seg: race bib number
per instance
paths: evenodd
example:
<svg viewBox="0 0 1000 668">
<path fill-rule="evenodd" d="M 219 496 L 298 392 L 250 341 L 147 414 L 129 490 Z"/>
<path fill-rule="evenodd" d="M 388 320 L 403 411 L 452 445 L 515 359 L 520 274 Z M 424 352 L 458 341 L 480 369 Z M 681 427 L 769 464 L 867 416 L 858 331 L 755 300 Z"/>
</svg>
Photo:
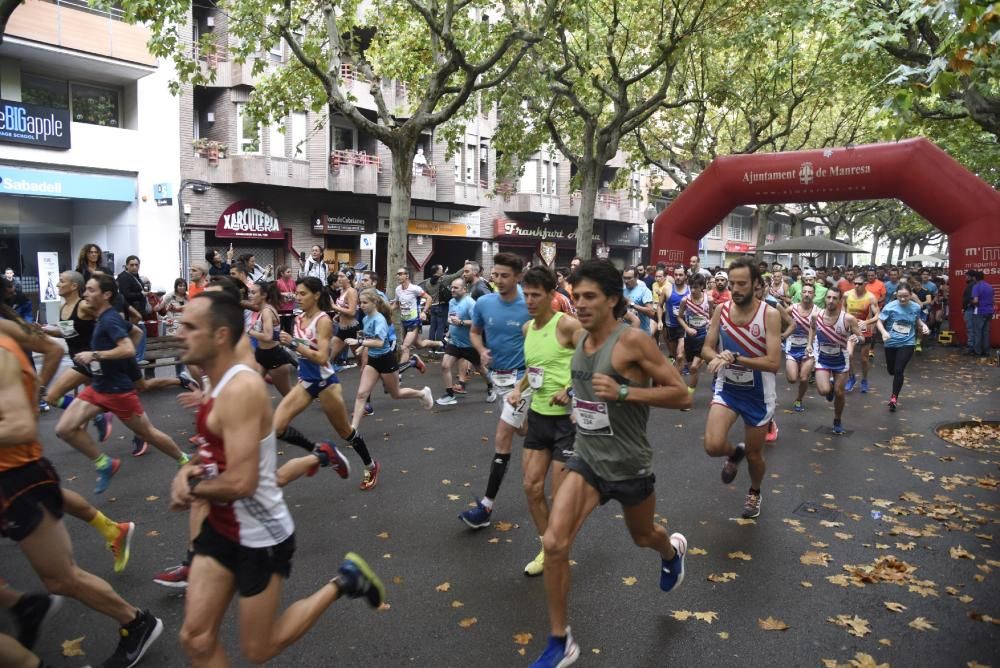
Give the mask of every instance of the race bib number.
<svg viewBox="0 0 1000 668">
<path fill-rule="evenodd" d="M 523 393 L 517 404 L 512 406 L 509 401 L 504 400 L 500 419 L 516 429 L 520 429 L 523 425 L 527 416 L 528 410 L 530 403 L 530 393 Z"/>
<path fill-rule="evenodd" d="M 907 336 L 911 333 L 912 327 L 910 323 L 904 322 L 894 322 L 892 326 L 892 331 L 901 335 Z"/>
<path fill-rule="evenodd" d="M 79 335 L 75 329 L 73 320 L 60 320 L 58 323 L 59 330 L 64 338 L 73 338 Z"/>
<path fill-rule="evenodd" d="M 607 402 L 592 402 L 574 399 L 572 409 L 578 433 L 585 435 L 601 436 L 613 436 Z"/>
<path fill-rule="evenodd" d="M 790 336 L 789 339 L 790 346 L 794 348 L 805 348 L 808 343 L 808 338 L 804 336 Z"/>
<path fill-rule="evenodd" d="M 744 388 L 752 388 L 755 384 L 753 371 L 740 365 L 730 365 L 725 368 L 723 375 L 726 383 Z"/>
<path fill-rule="evenodd" d="M 823 355 L 827 355 L 832 356 L 841 355 L 843 351 L 841 347 L 837 346 L 827 345 L 821 345 L 819 348 L 820 353 Z"/>
<path fill-rule="evenodd" d="M 534 390 L 540 390 L 543 384 L 545 371 L 544 368 L 536 367 L 528 367 L 527 374 L 530 388 Z"/>
<path fill-rule="evenodd" d="M 699 329 L 706 327 L 707 321 L 705 318 L 699 316 L 688 318 L 688 323 L 692 328 Z"/>
<path fill-rule="evenodd" d="M 679 312 L 679 305 L 678 305 L 671 307 L 671 311 L 674 317 L 675 317 L 675 319 Z"/>
<path fill-rule="evenodd" d="M 516 370 L 500 370 L 498 371 L 491 371 L 490 374 L 493 384 L 500 388 L 513 388 L 513 387 L 517 380 Z"/>
</svg>

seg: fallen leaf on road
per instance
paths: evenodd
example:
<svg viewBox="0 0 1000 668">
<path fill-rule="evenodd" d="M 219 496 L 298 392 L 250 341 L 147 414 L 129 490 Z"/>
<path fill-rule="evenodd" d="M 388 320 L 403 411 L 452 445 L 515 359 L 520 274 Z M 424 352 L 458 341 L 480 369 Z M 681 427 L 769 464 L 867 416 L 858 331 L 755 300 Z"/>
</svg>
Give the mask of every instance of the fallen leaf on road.
<svg viewBox="0 0 1000 668">
<path fill-rule="evenodd" d="M 384 539 L 388 539 L 389 537 L 389 533 L 387 532 L 382 532 L 378 534 L 377 533 L 377 538 Z"/>
<path fill-rule="evenodd" d="M 464 607 L 464 603 L 458 600 L 455 600 L 451 602 L 451 607 L 454 608 L 459 608 Z"/>
<path fill-rule="evenodd" d="M 738 525 L 742 526 L 749 525 L 753 525 L 757 523 L 754 519 L 742 518 L 736 518 L 735 521 Z"/>
<path fill-rule="evenodd" d="M 465 629 L 467 629 L 476 624 L 479 620 L 475 617 L 474 617 L 464 619 L 459 622 L 459 626 Z"/>
<path fill-rule="evenodd" d="M 807 581 L 801 581 L 800 584 L 803 588 L 812 588 L 813 584 Z"/>
<path fill-rule="evenodd" d="M 451 586 L 449 582 L 445 582 L 435 587 L 435 590 L 439 592 L 448 592 Z"/>
<path fill-rule="evenodd" d="M 512 523 L 503 521 L 498 521 L 494 526 L 495 529 L 500 532 L 508 532 L 516 526 Z"/>
<path fill-rule="evenodd" d="M 393 583 L 398 585 L 403 583 L 405 579 L 401 576 L 395 576 L 391 579 Z"/>
<path fill-rule="evenodd" d="M 889 647 L 891 647 L 892 643 L 890 639 L 886 638 L 882 638 L 877 642 L 882 645 Z"/>
<path fill-rule="evenodd" d="M 822 520 L 818 523 L 823 527 L 832 528 L 845 526 L 843 522 L 838 522 L 826 520 Z"/>
<path fill-rule="evenodd" d="M 805 565 L 812 565 L 828 567 L 829 562 L 832 558 L 830 554 L 821 552 L 812 551 L 808 551 L 800 556 L 800 562 Z"/>
<path fill-rule="evenodd" d="M 752 556 L 741 551 L 731 552 L 727 555 L 729 559 L 737 559 L 741 560 L 746 561 L 752 560 Z"/>
<path fill-rule="evenodd" d="M 146 533 L 146 536 L 151 537 L 156 537 L 160 535 L 160 533 L 156 530 L 151 530 Z"/>
<path fill-rule="evenodd" d="M 707 576 L 707 580 L 718 583 L 727 583 L 733 581 L 738 575 L 734 572 L 725 572 L 721 574 L 712 573 Z"/>
<path fill-rule="evenodd" d="M 159 497 L 154 495 L 150 495 L 145 498 L 146 502 L 152 502 L 156 501 L 160 498 Z"/>
<path fill-rule="evenodd" d="M 529 633 L 516 633 L 513 637 L 515 643 L 519 645 L 528 645 L 533 638 L 533 634 Z"/>
<path fill-rule="evenodd" d="M 949 551 L 952 559 L 965 559 L 974 560 L 975 556 L 967 551 L 961 546 L 956 547 L 951 547 Z"/>
<path fill-rule="evenodd" d="M 488 539 L 487 543 L 496 544 L 499 542 L 499 539 L 496 537 L 495 537 Z"/>
<path fill-rule="evenodd" d="M 701 548 L 697 547 L 691 547 L 688 551 L 688 555 L 706 555 L 707 551 Z"/>
<path fill-rule="evenodd" d="M 906 606 L 900 603 L 896 602 L 886 601 L 884 603 L 885 607 L 891 611 L 899 613 L 904 611 L 908 608 Z"/>
<path fill-rule="evenodd" d="M 675 619 L 681 621 L 685 621 L 689 619 L 692 615 L 691 611 L 683 610 L 679 611 L 675 610 L 676 611 L 672 611 L 671 616 Z"/>
<path fill-rule="evenodd" d="M 840 532 L 835 532 L 834 534 L 838 539 L 845 540 L 849 540 L 853 538 L 853 534 L 851 534 Z"/>
<path fill-rule="evenodd" d="M 828 618 L 827 621 L 833 624 L 847 629 L 850 634 L 859 637 L 863 637 L 871 632 L 868 621 L 855 615 L 850 615 L 843 614 Z"/>
<path fill-rule="evenodd" d="M 717 634 L 720 639 L 727 640 L 729 637 L 729 633 L 724 631 L 722 632 L 718 632 Z"/>
<path fill-rule="evenodd" d="M 758 624 L 761 629 L 767 631 L 784 631 L 789 629 L 789 626 L 781 620 L 774 619 L 774 618 L 770 616 L 766 619 L 758 619 Z"/>
<path fill-rule="evenodd" d="M 517 653 L 521 656 L 526 656 L 526 652 L 525 648 L 522 647 L 517 650 Z"/>
<path fill-rule="evenodd" d="M 637 578 L 633 576 L 629 576 L 624 578 L 623 576 L 622 581 L 625 586 L 632 586 L 636 584 Z"/>
<path fill-rule="evenodd" d="M 82 642 L 86 636 L 82 636 L 72 640 L 66 640 L 62 642 L 62 654 L 67 657 L 78 656 L 83 656 L 84 652 L 81 647 Z"/>
<path fill-rule="evenodd" d="M 920 631 L 925 631 L 929 630 L 936 631 L 938 630 L 931 622 L 924 617 L 920 616 L 908 623 L 909 627 L 916 629 Z"/>
<path fill-rule="evenodd" d="M 460 499 L 460 496 L 455 494 L 448 494 L 447 496 L 450 501 L 456 501 Z"/>
<path fill-rule="evenodd" d="M 695 612 L 694 617 L 699 620 L 710 624 L 714 621 L 718 619 L 718 613 L 714 611 L 707 611 L 705 612 Z"/>
<path fill-rule="evenodd" d="M 447 479 L 440 480 L 442 485 L 450 485 L 451 483 L 451 481 Z"/>
</svg>

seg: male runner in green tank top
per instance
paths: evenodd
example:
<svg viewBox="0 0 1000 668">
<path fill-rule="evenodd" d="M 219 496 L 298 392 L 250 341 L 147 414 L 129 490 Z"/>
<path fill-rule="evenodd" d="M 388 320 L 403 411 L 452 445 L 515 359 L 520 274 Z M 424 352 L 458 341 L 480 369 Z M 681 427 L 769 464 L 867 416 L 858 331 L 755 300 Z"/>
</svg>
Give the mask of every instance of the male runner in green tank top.
<svg viewBox="0 0 1000 668">
<path fill-rule="evenodd" d="M 654 523 L 655 503 L 652 449 L 645 434 L 650 406 L 680 409 L 691 407 L 691 397 L 679 372 L 668 363 L 650 336 L 619 321 L 626 311 L 621 273 L 608 260 L 590 260 L 583 262 L 570 279 L 582 330 L 575 335 L 576 350 L 572 359 L 573 411 L 577 429 L 574 455 L 567 463 L 567 474 L 554 499 L 544 540 L 545 558 L 544 573 L 552 635 L 545 650 L 533 667 L 569 666 L 579 657 L 579 646 L 573 641 L 567 621 L 567 599 L 569 587 L 569 552 L 575 538 L 587 517 L 597 506 L 615 498 L 622 506 L 625 522 L 636 545 L 655 549 L 661 556 L 660 588 L 668 592 L 682 582 L 687 541 L 681 533 L 668 534 L 662 526 Z"/>
<path fill-rule="evenodd" d="M 548 525 L 549 509 L 545 494 L 545 480 L 551 463 L 555 461 L 552 478 L 552 495 L 556 494 L 566 474 L 565 463 L 573 453 L 575 429 L 569 416 L 570 366 L 575 347 L 573 338 L 581 328 L 579 321 L 564 313 L 554 311 L 552 304 L 557 283 L 552 271 L 543 267 L 535 267 L 524 273 L 522 287 L 528 311 L 533 319 L 524 325 L 526 374 L 506 400 L 511 407 L 525 409 L 523 402 L 530 402 L 522 463 L 524 479 L 523 483 L 530 511 L 540 537 L 544 535 Z M 525 575 L 534 576 L 542 574 L 544 567 L 544 548 L 524 569 Z"/>
</svg>

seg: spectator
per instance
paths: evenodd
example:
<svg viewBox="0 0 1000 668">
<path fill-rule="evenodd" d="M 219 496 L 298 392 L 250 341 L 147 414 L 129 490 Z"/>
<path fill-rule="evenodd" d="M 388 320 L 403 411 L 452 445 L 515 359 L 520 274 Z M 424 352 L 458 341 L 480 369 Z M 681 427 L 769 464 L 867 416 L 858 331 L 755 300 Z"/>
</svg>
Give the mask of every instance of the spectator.
<svg viewBox="0 0 1000 668">
<path fill-rule="evenodd" d="M 966 285 L 963 293 L 962 302 L 963 318 L 966 329 L 967 339 L 967 346 L 962 355 L 972 355 L 976 354 L 973 331 L 974 324 L 975 306 L 972 293 L 978 278 L 978 274 L 976 270 L 971 269 L 966 272 Z"/>
<path fill-rule="evenodd" d="M 700 258 L 698 255 L 690 256 L 689 264 L 690 262 L 690 267 L 688 271 L 688 276 L 693 276 L 697 274 L 700 274 L 706 278 L 706 282 L 711 281 L 712 275 L 708 270 L 701 267 L 700 262 Z M 664 271 L 666 269 L 664 265 Z"/>
<path fill-rule="evenodd" d="M 4 272 L 4 277 L 14 285 L 17 290 L 22 290 L 20 278 L 16 276 L 14 271 L 11 267 L 7 267 Z"/>
<path fill-rule="evenodd" d="M 307 276 L 311 276 L 317 278 L 325 285 L 329 271 L 326 263 L 323 257 L 323 248 L 318 245 L 313 245 L 311 249 L 311 256 L 305 260 L 304 266 L 300 278 Z"/>
<path fill-rule="evenodd" d="M 995 297 L 994 288 L 985 280 L 983 271 L 976 271 L 976 284 L 972 291 L 972 300 L 974 308 L 973 321 L 974 345 L 973 343 L 974 353 L 986 358 L 990 350 L 990 335 L 989 326 L 994 314 L 994 303 Z"/>
<path fill-rule="evenodd" d="M 277 269 L 277 286 L 281 298 L 279 304 L 279 318 L 282 330 L 292 335 L 292 330 L 294 322 L 294 317 L 293 313 L 296 306 L 295 295 L 295 291 L 296 287 L 294 278 L 292 276 L 292 269 L 283 265 L 279 265 Z"/>
<path fill-rule="evenodd" d="M 569 277 L 570 271 L 568 267 L 558 267 L 555 272 L 557 283 L 556 291 L 566 297 L 571 299 L 571 295 L 568 284 L 566 282 Z"/>
<path fill-rule="evenodd" d="M 149 305 L 146 295 L 145 287 L 139 275 L 140 261 L 136 255 L 131 255 L 126 258 L 125 268 L 117 277 L 118 292 L 123 296 L 126 305 L 131 307 L 137 311 L 144 320 L 149 313 Z"/>
<path fill-rule="evenodd" d="M 429 267 L 429 277 L 419 284 L 431 298 L 432 302 L 430 309 L 429 328 L 427 339 L 431 341 L 439 341 L 443 342 L 448 318 L 448 306 L 451 298 L 450 283 L 443 280 L 444 272 L 443 265 L 435 264 Z M 442 353 L 444 351 L 432 350 L 433 353 Z"/>
<path fill-rule="evenodd" d="M 103 253 L 101 248 L 95 244 L 86 244 L 80 249 L 76 271 L 83 276 L 84 284 L 91 278 L 93 273 L 98 272 L 111 275 L 112 271 L 102 264 Z"/>
<path fill-rule="evenodd" d="M 480 277 L 482 269 L 478 262 L 469 260 L 465 264 L 463 272 L 463 277 L 468 287 L 468 293 L 475 301 L 484 295 L 493 292 L 488 282 Z"/>
<path fill-rule="evenodd" d="M 232 243 L 226 253 L 226 261 L 224 262 L 221 254 L 216 250 L 211 249 L 206 252 L 205 257 L 210 266 L 208 272 L 210 276 L 222 275 L 223 276 L 229 276 L 230 272 L 230 266 L 234 253 L 233 245 Z"/>
<path fill-rule="evenodd" d="M 192 299 L 203 291 L 207 285 L 209 276 L 210 266 L 207 262 L 196 262 L 191 265 L 190 272 L 191 279 L 187 293 L 188 299 Z"/>
<path fill-rule="evenodd" d="M 244 263 L 247 269 L 247 275 L 252 283 L 258 282 L 262 280 L 271 280 L 272 266 L 262 267 L 257 264 L 255 255 L 251 253 L 240 255 L 240 261 Z"/>
</svg>

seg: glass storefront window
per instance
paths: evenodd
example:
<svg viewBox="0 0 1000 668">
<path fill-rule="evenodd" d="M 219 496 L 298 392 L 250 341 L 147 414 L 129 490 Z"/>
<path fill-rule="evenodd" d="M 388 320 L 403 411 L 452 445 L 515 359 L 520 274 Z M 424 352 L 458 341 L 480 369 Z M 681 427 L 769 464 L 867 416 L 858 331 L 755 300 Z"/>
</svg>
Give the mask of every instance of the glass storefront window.
<svg viewBox="0 0 1000 668">
<path fill-rule="evenodd" d="M 68 85 L 66 81 L 57 80 L 22 72 L 21 79 L 21 93 L 22 101 L 26 103 L 61 109 L 69 109 Z"/>
<path fill-rule="evenodd" d="M 118 127 L 120 123 L 120 95 L 118 90 L 86 84 L 71 83 L 72 101 L 72 114 L 74 122 L 79 122 L 112 127 Z"/>
</svg>

